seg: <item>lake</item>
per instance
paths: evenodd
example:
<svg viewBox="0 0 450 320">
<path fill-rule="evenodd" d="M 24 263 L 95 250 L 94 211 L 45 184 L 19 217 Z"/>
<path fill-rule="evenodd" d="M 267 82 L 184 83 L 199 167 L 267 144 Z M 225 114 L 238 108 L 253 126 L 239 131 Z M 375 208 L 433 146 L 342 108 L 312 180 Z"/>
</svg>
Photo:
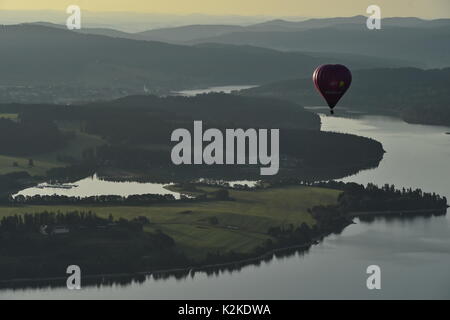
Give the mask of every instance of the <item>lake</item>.
<svg viewBox="0 0 450 320">
<path fill-rule="evenodd" d="M 71 197 L 78 197 L 83 198 L 95 196 L 110 195 L 118 195 L 123 197 L 127 197 L 131 195 L 156 194 L 163 195 L 172 195 L 177 199 L 181 198 L 180 193 L 171 191 L 166 188 L 169 184 L 150 183 L 146 182 L 145 183 L 130 181 L 110 181 L 99 178 L 95 173 L 94 175 L 68 184 L 59 184 L 41 183 L 36 186 L 24 189 L 13 195 L 14 198 L 20 195 L 25 196 L 37 196 L 35 195 L 46 196 L 57 195 Z M 239 185 L 245 185 L 249 187 L 256 187 L 257 181 L 240 180 L 238 181 L 221 181 L 215 180 L 209 182 L 218 183 L 227 183 L 232 187 Z M 198 179 L 198 181 L 208 183 L 209 179 Z"/>
<path fill-rule="evenodd" d="M 78 292 L 71 292 L 64 288 L 11 290 L 0 291 L 0 299 L 216 299 L 436 299 L 450 299 L 450 216 L 438 217 L 388 221 L 381 219 L 368 223 L 356 220 L 357 224 L 351 225 L 340 234 L 327 237 L 304 254 L 297 254 L 284 258 L 275 258 L 258 266 L 248 266 L 238 271 L 209 276 L 201 271 L 180 281 L 172 277 L 164 280 L 156 280 L 150 277 L 142 284 L 87 287 Z M 386 153 L 378 168 L 361 172 L 343 180 L 361 183 L 373 182 L 378 184 L 391 183 L 399 187 L 419 187 L 428 192 L 436 192 L 450 199 L 450 136 L 445 134 L 450 128 L 407 124 L 397 118 L 367 115 L 356 118 L 344 118 L 321 115 L 324 130 L 350 133 L 373 138 L 383 143 Z M 373 264 L 380 265 L 382 274 L 382 291 L 369 291 L 366 287 L 366 268 Z"/>
<path fill-rule="evenodd" d="M 185 90 L 177 92 L 174 92 L 174 95 L 179 95 L 189 97 L 195 96 L 200 94 L 215 93 L 230 93 L 234 91 L 243 90 L 252 88 L 257 86 L 255 85 L 230 85 L 228 86 L 219 86 L 211 87 L 204 89 Z"/>
<path fill-rule="evenodd" d="M 42 195 L 40 196 L 53 195 L 58 195 L 72 197 L 87 197 L 105 195 L 119 195 L 125 197 L 132 195 L 153 194 L 158 194 L 165 195 L 169 194 L 173 195 L 176 199 L 180 199 L 180 193 L 170 191 L 165 188 L 166 184 L 131 182 L 120 182 L 103 180 L 97 177 L 97 175 L 93 175 L 92 177 L 88 177 L 70 184 L 58 186 L 42 183 L 35 187 L 28 188 L 16 193 L 13 197 L 20 195 L 27 196 Z"/>
</svg>

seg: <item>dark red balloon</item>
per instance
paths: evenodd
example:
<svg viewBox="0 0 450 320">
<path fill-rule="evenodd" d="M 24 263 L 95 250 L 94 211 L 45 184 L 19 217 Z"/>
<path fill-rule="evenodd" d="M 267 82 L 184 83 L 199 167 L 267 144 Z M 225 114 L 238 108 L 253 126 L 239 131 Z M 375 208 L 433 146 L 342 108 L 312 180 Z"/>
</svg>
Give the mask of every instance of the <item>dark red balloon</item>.
<svg viewBox="0 0 450 320">
<path fill-rule="evenodd" d="M 349 88 L 351 84 L 352 80 L 352 75 L 349 69 L 342 65 L 337 64 L 335 65 L 324 65 L 320 66 L 314 71 L 313 76 L 313 81 L 316 88 L 325 99 L 331 109 L 331 113 L 333 113 L 333 109 Z"/>
</svg>

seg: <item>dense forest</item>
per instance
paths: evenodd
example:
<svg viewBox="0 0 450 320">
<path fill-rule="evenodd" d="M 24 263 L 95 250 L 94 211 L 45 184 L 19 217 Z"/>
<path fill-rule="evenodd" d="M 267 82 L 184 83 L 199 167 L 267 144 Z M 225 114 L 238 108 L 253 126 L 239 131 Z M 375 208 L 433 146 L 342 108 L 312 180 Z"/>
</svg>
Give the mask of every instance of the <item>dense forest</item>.
<svg viewBox="0 0 450 320">
<path fill-rule="evenodd" d="M 192 97 L 174 96 L 160 97 L 152 95 L 136 95 L 109 101 L 104 101 L 78 105 L 32 104 L 0 104 L 0 112 L 9 113 L 21 113 L 21 118 L 38 120 L 87 121 L 85 130 L 95 132 L 115 138 L 113 131 L 120 131 L 115 133 L 120 138 L 130 135 L 129 131 L 136 130 L 148 130 L 141 133 L 147 137 L 153 133 L 152 127 L 163 121 L 165 125 L 170 125 L 169 129 L 174 128 L 179 128 L 178 123 L 199 120 L 219 126 L 234 128 L 240 126 L 274 128 L 298 128 L 320 130 L 320 118 L 316 115 L 304 110 L 299 104 L 268 98 L 240 97 L 222 93 L 212 93 Z M 140 138 L 132 136 L 135 141 Z"/>
<path fill-rule="evenodd" d="M 146 217 L 139 217 L 132 220 L 120 219 L 116 221 L 110 216 L 109 219 L 101 218 L 90 212 L 75 212 L 57 213 L 46 212 L 16 216 L 3 217 L 0 221 L 0 279 L 29 278 L 59 276 L 65 276 L 65 269 L 76 261 L 86 274 L 130 273 L 138 271 L 163 268 L 186 263 L 186 258 L 174 249 L 175 242 L 172 238 L 160 231 L 152 232 L 144 232 L 143 228 L 150 223 Z M 63 234 L 54 231 L 62 228 L 68 232 Z"/>
<path fill-rule="evenodd" d="M 345 210 L 351 212 L 380 211 L 388 210 L 392 211 L 401 210 L 428 210 L 433 209 L 442 210 L 447 208 L 447 198 L 434 193 L 430 193 L 424 192 L 420 189 L 404 188 L 400 189 L 396 189 L 394 185 L 390 185 L 386 184 L 381 187 L 370 183 L 365 187 L 355 183 L 349 183 L 345 184 L 341 183 L 329 182 L 326 186 L 335 186 L 344 190 L 344 192 L 339 199 L 340 206 Z"/>
<path fill-rule="evenodd" d="M 52 121 L 41 119 L 15 121 L 8 119 L 4 119 L 0 118 L 0 154 L 7 155 L 28 156 L 48 152 L 63 147 L 66 142 L 68 137 L 63 134 Z"/>
<path fill-rule="evenodd" d="M 277 181 L 271 181 L 271 187 L 277 187 L 301 184 L 307 186 L 314 186 L 334 189 L 343 191 L 339 196 L 337 206 L 340 212 L 344 212 L 348 213 L 357 212 L 399 211 L 410 211 L 431 210 L 435 209 L 438 211 L 447 209 L 448 205 L 447 198 L 434 193 L 425 192 L 421 189 L 406 188 L 398 189 L 393 185 L 387 184 L 380 186 L 370 183 L 365 186 L 361 184 L 350 182 L 334 181 L 336 180 L 314 182 L 302 181 L 299 182 L 297 178 L 284 178 Z"/>
<path fill-rule="evenodd" d="M 365 111 L 380 113 L 392 113 L 400 115 L 407 121 L 425 124 L 450 125 L 450 99 L 448 93 L 448 84 L 450 80 L 450 68 L 430 70 L 423 70 L 410 68 L 393 69 L 381 69 L 359 70 L 353 72 L 353 83 L 349 91 L 342 99 L 339 105 Z M 323 99 L 316 91 L 310 78 L 284 81 L 246 90 L 239 92 L 243 95 L 278 98 L 300 103 L 304 105 L 315 106 L 325 105 Z"/>
<path fill-rule="evenodd" d="M 102 137 L 107 143 L 96 147 L 86 147 L 79 157 L 88 168 L 95 168 L 100 175 L 105 172 L 111 173 L 119 169 L 133 172 L 140 177 L 150 174 L 172 180 L 176 177 L 183 179 L 191 179 L 196 176 L 216 176 L 256 177 L 259 173 L 259 166 L 173 166 L 170 156 L 171 149 L 175 144 L 169 140 L 174 129 L 185 128 L 193 132 L 193 122 L 199 119 L 203 121 L 204 131 L 209 128 L 216 128 L 223 131 L 228 128 L 280 128 L 280 148 L 281 174 L 289 175 L 294 171 L 300 171 L 300 175 L 317 176 L 321 178 L 335 178 L 365 168 L 376 166 L 383 156 L 383 149 L 381 144 L 371 139 L 342 134 L 320 132 L 320 118 L 315 114 L 307 111 L 295 103 L 268 98 L 243 97 L 224 94 L 206 94 L 195 97 L 178 97 L 132 96 L 112 101 L 73 106 L 4 104 L 0 106 L 0 112 L 11 113 L 18 113 L 20 122 L 29 123 L 71 123 L 71 131 L 64 130 L 66 135 L 74 136 L 78 133 Z M 81 166 L 74 164 L 66 170 L 53 169 L 47 173 L 53 177 L 61 175 L 75 176 Z M 33 143 L 35 137 L 30 137 L 25 146 Z M 52 139 L 57 139 L 61 134 L 56 131 Z M 59 144 L 53 143 L 48 148 L 55 148 Z"/>
<path fill-rule="evenodd" d="M 142 195 L 132 195 L 127 197 L 123 197 L 118 195 L 108 195 L 85 197 L 72 197 L 60 195 L 45 195 L 25 196 L 19 195 L 12 199 L 5 200 L 4 204 L 17 204 L 40 205 L 65 205 L 69 204 L 74 205 L 87 205 L 91 204 L 104 205 L 141 205 L 146 204 L 148 205 L 167 202 L 171 202 L 175 201 L 175 197 L 172 195 L 144 194 Z"/>
<path fill-rule="evenodd" d="M 213 201 L 233 201 L 230 197 L 227 189 L 220 189 L 220 190 L 206 194 L 201 194 L 194 197 L 188 196 L 181 194 L 179 200 L 176 199 L 174 195 L 170 194 L 160 195 L 162 194 L 139 194 L 126 196 L 114 195 L 102 195 L 98 196 L 82 197 L 58 195 L 38 195 L 30 196 L 18 195 L 14 197 L 8 197 L 0 198 L 0 204 L 9 205 L 83 205 L 96 205 L 119 206 L 133 206 L 152 205 L 164 203 L 182 202 Z"/>
<path fill-rule="evenodd" d="M 315 185 L 330 188 L 338 189 L 343 191 L 339 197 L 337 206 L 341 212 L 345 212 L 351 215 L 356 215 L 368 213 L 380 213 L 382 216 L 384 211 L 390 214 L 390 212 L 405 212 L 412 216 L 415 212 L 420 215 L 429 212 L 439 214 L 445 214 L 448 205 L 447 198 L 434 193 L 430 193 L 424 192 L 420 189 L 406 188 L 396 189 L 394 185 L 385 184 L 381 187 L 369 182 L 366 186 L 355 183 L 349 183 L 330 181 L 326 182 L 313 183 Z"/>
</svg>

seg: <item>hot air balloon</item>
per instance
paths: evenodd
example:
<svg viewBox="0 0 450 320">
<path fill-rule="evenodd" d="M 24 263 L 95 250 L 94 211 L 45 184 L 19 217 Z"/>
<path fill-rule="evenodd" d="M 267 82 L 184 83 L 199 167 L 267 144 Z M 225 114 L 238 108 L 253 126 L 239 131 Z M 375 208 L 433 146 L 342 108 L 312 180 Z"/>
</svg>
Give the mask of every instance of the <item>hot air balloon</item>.
<svg viewBox="0 0 450 320">
<path fill-rule="evenodd" d="M 316 88 L 319 92 L 325 99 L 329 106 L 331 114 L 335 114 L 334 113 L 333 109 L 349 88 L 351 84 L 352 80 L 352 75 L 349 69 L 342 65 L 337 64 L 335 65 L 324 65 L 320 66 L 314 71 L 313 76 L 313 81 Z"/>
</svg>

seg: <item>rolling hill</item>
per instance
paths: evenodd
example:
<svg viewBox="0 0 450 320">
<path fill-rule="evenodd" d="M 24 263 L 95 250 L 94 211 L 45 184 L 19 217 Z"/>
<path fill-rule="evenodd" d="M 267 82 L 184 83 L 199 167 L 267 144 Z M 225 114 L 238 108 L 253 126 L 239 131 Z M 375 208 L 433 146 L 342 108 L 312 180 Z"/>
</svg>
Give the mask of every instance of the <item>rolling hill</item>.
<svg viewBox="0 0 450 320">
<path fill-rule="evenodd" d="M 429 67 L 444 67 L 450 65 L 450 26 L 430 28 L 385 27 L 377 31 L 370 30 L 364 25 L 353 26 L 342 25 L 288 32 L 279 32 L 275 31 L 265 32 L 235 32 L 209 38 L 196 40 L 195 43 L 217 43 L 239 45 L 243 44 L 280 50 L 287 51 L 303 51 L 348 53 L 394 59 L 414 61 L 414 66 Z"/>
<path fill-rule="evenodd" d="M 366 28 L 366 16 L 355 16 L 299 21 L 273 20 L 248 26 L 228 25 L 190 25 L 181 27 L 157 29 L 136 33 L 125 33 L 111 30 L 99 29 L 85 29 L 80 32 L 151 41 L 160 41 L 175 44 L 194 44 L 215 43 L 235 45 L 248 45 L 285 51 L 315 52 L 329 54 L 349 54 L 395 61 L 403 61 L 402 66 L 410 66 L 428 68 L 445 67 L 450 65 L 450 57 L 445 53 L 450 51 L 450 19 L 425 20 L 411 17 L 401 18 L 383 18 L 382 23 L 382 30 L 373 31 Z"/>
<path fill-rule="evenodd" d="M 357 70 L 353 72 L 353 82 L 349 92 L 341 99 L 340 106 L 377 113 L 393 113 L 401 116 L 409 122 L 429 124 L 450 125 L 450 99 L 448 93 L 448 83 L 450 83 L 450 68 L 429 70 L 424 70 L 412 68 L 385 68 L 383 69 Z M 278 98 L 300 103 L 304 105 L 315 106 L 325 105 L 324 101 L 314 88 L 310 77 L 303 79 L 283 81 L 241 91 L 240 94 L 252 96 Z"/>
<path fill-rule="evenodd" d="M 285 52 L 249 46 L 219 45 L 184 46 L 152 41 L 142 41 L 98 35 L 84 34 L 63 29 L 41 25 L 25 24 L 21 25 L 5 26 L 0 33 L 0 59 L 2 63 L 0 67 L 0 86 L 67 85 L 93 88 L 98 87 L 135 87 L 165 88 L 174 89 L 226 84 L 259 84 L 310 75 L 314 68 L 319 64 L 330 61 L 344 63 L 355 69 L 386 65 L 376 60 L 363 62 L 345 58 L 317 57 L 301 53 Z"/>
</svg>

